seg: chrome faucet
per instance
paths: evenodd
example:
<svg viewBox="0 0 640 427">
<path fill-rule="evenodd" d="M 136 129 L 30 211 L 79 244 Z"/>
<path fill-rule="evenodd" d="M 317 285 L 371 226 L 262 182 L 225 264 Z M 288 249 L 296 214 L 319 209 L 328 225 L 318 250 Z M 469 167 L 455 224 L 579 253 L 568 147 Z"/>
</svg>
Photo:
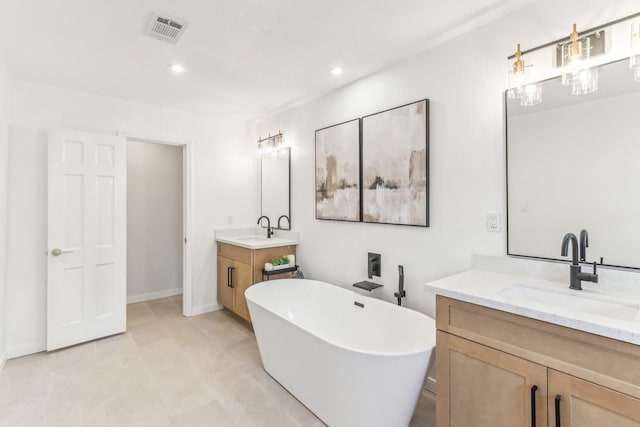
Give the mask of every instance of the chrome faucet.
<svg viewBox="0 0 640 427">
<path fill-rule="evenodd" d="M 570 266 L 570 289 L 578 290 L 582 290 L 581 281 L 587 281 L 597 283 L 598 281 L 598 276 L 596 273 L 596 262 L 593 263 L 593 273 L 585 273 L 581 272 L 581 267 L 579 262 L 578 247 L 578 240 L 574 233 L 566 233 L 563 239 L 561 250 L 561 256 L 567 256 L 570 242 L 572 246 L 572 263 Z M 588 235 L 586 230 L 582 230 L 581 235 L 581 246 L 580 244 L 581 259 L 586 258 L 586 248 L 588 245 Z"/>
<path fill-rule="evenodd" d="M 290 220 L 288 216 L 286 215 L 281 215 L 278 219 L 277 228 L 280 229 L 281 229 L 281 221 L 284 217 L 286 219 L 289 226 L 289 230 L 291 227 Z"/>
<path fill-rule="evenodd" d="M 270 223 L 270 219 L 268 218 L 269 217 L 264 215 L 258 218 L 257 224 L 261 225 L 261 221 L 266 218 L 267 222 L 267 238 L 271 238 L 271 237 L 274 233 L 273 228 L 272 230 Z"/>
</svg>

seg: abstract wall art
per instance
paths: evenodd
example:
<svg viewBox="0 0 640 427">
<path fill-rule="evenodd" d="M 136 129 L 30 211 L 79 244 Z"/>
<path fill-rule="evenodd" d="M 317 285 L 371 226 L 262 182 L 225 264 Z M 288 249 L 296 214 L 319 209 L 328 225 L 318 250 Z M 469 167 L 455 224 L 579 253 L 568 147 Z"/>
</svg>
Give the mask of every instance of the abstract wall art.
<svg viewBox="0 0 640 427">
<path fill-rule="evenodd" d="M 367 116 L 362 118 L 362 210 L 364 222 L 420 226 L 429 227 L 428 162 L 428 100 L 424 100 Z"/>
<path fill-rule="evenodd" d="M 344 123 L 317 130 L 315 134 L 315 146 L 316 152 L 315 161 L 316 219 L 348 221 L 361 221 L 360 164 L 360 120 L 356 119 Z"/>
</svg>

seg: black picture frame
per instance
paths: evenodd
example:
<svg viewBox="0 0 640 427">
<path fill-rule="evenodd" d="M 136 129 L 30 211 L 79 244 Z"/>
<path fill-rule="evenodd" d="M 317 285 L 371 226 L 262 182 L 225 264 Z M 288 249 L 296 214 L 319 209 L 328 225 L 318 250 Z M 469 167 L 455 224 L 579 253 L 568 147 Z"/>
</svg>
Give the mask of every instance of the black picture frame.
<svg viewBox="0 0 640 427">
<path fill-rule="evenodd" d="M 363 222 L 424 227 L 429 227 L 429 99 L 424 99 L 365 116 L 361 120 L 361 214 Z"/>
</svg>

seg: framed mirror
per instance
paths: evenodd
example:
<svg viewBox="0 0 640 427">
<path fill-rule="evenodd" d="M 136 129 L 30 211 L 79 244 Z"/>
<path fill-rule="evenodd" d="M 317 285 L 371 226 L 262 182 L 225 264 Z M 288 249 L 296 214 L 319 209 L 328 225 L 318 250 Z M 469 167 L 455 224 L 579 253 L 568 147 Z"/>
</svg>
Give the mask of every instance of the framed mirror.
<svg viewBox="0 0 640 427">
<path fill-rule="evenodd" d="M 549 259 L 567 259 L 560 256 L 561 241 L 565 233 L 571 232 L 578 235 L 581 229 L 589 230 L 589 244 L 586 261 L 606 265 L 640 269 L 640 115 L 640 82 L 635 82 L 627 59 L 600 66 L 600 88 L 592 94 L 576 96 L 556 78 L 542 82 L 544 98 L 542 103 L 532 107 L 521 107 L 517 100 L 506 100 L 508 254 Z"/>
<path fill-rule="evenodd" d="M 287 230 L 291 230 L 290 195 L 290 146 L 279 151 L 263 154 L 260 159 L 261 195 L 261 215 L 266 215 L 271 221 L 272 227 Z"/>
</svg>

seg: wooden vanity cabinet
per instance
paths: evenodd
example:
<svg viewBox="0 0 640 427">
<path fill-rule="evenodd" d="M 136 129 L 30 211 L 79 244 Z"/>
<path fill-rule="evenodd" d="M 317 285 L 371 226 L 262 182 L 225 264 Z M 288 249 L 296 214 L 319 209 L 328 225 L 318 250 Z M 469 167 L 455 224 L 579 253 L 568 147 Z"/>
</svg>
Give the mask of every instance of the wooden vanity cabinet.
<svg viewBox="0 0 640 427">
<path fill-rule="evenodd" d="M 548 403 L 550 409 L 548 426 L 556 426 L 556 405 L 559 405 L 560 427 L 636 427 L 640 426 L 640 400 L 610 389 L 554 370 L 548 369 L 548 384 L 549 388 Z M 561 396 L 560 400 L 556 403 L 556 396 Z"/>
<path fill-rule="evenodd" d="M 223 256 L 218 256 L 217 269 L 218 267 L 218 302 L 228 309 L 247 320 L 249 320 L 249 314 L 248 309 L 244 295 L 244 291 L 253 284 L 251 270 L 251 265 Z"/>
<path fill-rule="evenodd" d="M 438 331 L 437 340 L 437 349 L 443 349 L 438 355 L 438 373 L 437 396 L 446 395 L 453 406 L 439 415 L 438 426 L 531 427 L 532 405 L 535 405 L 535 413 L 543 415 L 543 423 L 546 415 L 546 367 L 528 361 L 471 341 Z M 441 371 L 447 371 L 448 381 L 440 381 Z"/>
<path fill-rule="evenodd" d="M 515 427 L 602 427 L 606 426 L 627 427 L 640 427 L 640 346 L 635 345 L 452 299 L 438 296 L 436 320 L 437 328 L 437 427 Z M 558 407 L 559 423 L 556 423 L 556 406 Z M 555 396 L 561 396 L 557 404 Z"/>
<path fill-rule="evenodd" d="M 262 270 L 265 263 L 279 256 L 296 253 L 296 247 L 292 246 L 258 249 L 250 249 L 223 243 L 217 243 L 217 294 L 218 302 L 226 308 L 250 323 L 250 317 L 244 293 L 247 288 L 262 281 Z M 285 273 L 281 275 L 271 276 L 271 279 L 278 278 L 290 278 L 292 273 Z"/>
</svg>

